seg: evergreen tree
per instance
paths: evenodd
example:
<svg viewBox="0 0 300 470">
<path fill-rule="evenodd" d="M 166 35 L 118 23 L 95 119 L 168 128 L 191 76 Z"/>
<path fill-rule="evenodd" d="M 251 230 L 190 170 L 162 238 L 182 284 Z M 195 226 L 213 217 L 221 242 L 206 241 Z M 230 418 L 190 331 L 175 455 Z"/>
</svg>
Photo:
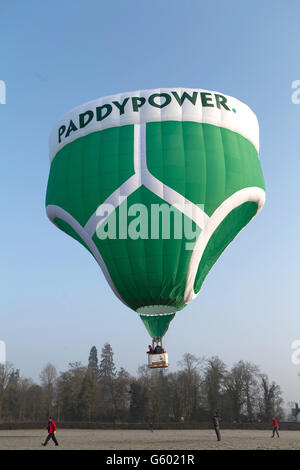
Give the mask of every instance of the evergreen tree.
<svg viewBox="0 0 300 470">
<path fill-rule="evenodd" d="M 88 369 L 92 371 L 95 375 L 98 380 L 99 375 L 98 358 L 98 354 L 97 350 L 95 346 L 93 346 L 90 351 L 88 363 Z"/>
<path fill-rule="evenodd" d="M 108 378 L 113 379 L 116 375 L 116 368 L 114 362 L 113 355 L 113 351 L 111 346 L 109 343 L 105 343 L 104 347 L 102 349 L 101 357 L 101 361 L 99 367 L 99 376 L 100 380 Z"/>
<path fill-rule="evenodd" d="M 101 360 L 99 366 L 99 379 L 101 399 L 102 409 L 101 413 L 104 420 L 113 420 L 116 418 L 117 402 L 115 382 L 116 376 L 116 368 L 114 363 L 112 347 L 109 343 L 105 343 L 101 353 Z"/>
</svg>

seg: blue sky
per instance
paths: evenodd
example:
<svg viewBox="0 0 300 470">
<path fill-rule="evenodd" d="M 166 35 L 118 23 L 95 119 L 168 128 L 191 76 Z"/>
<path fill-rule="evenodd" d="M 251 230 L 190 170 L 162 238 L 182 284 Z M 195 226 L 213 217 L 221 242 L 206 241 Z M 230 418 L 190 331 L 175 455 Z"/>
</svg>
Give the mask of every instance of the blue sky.
<svg viewBox="0 0 300 470">
<path fill-rule="evenodd" d="M 291 342 L 300 338 L 299 299 L 299 238 L 300 106 L 291 102 L 291 82 L 300 78 L 300 36 L 299 23 L 300 5 L 298 1 L 242 1 L 160 0 L 62 1 L 2 1 L 0 8 L 0 79 L 5 81 L 7 89 L 6 105 L 0 105 L 1 245 L 1 263 L 0 338 L 6 342 L 8 360 L 21 370 L 22 374 L 36 379 L 45 364 L 51 361 L 60 372 L 72 361 L 86 362 L 91 347 L 95 344 L 100 352 L 105 342 L 110 342 L 114 350 L 116 364 L 134 374 L 144 361 L 149 337 L 141 321 L 114 296 L 97 264 L 86 250 L 50 223 L 45 213 L 44 202 L 49 169 L 48 138 L 52 127 L 59 118 L 73 107 L 95 98 L 120 92 L 159 87 L 192 87 L 215 90 L 231 95 L 245 102 L 254 110 L 260 123 L 261 143 L 260 155 L 267 188 L 267 201 L 261 213 L 235 240 L 218 261 L 207 278 L 198 298 L 182 312 L 178 313 L 166 337 L 172 371 L 185 352 L 200 356 L 218 355 L 230 366 L 240 358 L 255 363 L 283 388 L 285 400 L 300 400 L 298 369 L 291 361 Z"/>
</svg>

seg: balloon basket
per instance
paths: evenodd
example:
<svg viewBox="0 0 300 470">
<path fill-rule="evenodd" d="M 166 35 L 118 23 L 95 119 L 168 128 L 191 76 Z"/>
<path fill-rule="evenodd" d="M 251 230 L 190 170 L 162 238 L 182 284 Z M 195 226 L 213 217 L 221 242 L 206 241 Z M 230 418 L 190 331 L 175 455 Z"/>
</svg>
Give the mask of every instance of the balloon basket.
<svg viewBox="0 0 300 470">
<path fill-rule="evenodd" d="M 159 354 L 148 354 L 148 367 L 152 369 L 157 368 L 166 368 L 169 366 L 168 359 L 168 354 L 166 353 L 163 353 Z"/>
</svg>

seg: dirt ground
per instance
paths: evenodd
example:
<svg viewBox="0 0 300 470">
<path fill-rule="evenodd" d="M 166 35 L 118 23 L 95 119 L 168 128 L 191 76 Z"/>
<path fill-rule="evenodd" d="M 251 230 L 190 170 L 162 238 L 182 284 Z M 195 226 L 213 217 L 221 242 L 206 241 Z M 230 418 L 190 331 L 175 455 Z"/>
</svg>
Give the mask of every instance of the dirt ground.
<svg viewBox="0 0 300 470">
<path fill-rule="evenodd" d="M 57 431 L 56 437 L 59 443 L 57 448 L 51 440 L 46 448 L 41 446 L 46 436 L 46 431 L 40 430 L 0 430 L 0 450 L 10 449 L 19 450 L 39 450 L 50 449 L 54 451 L 67 449 L 106 450 L 212 450 L 223 449 L 234 450 L 249 449 L 300 450 L 300 431 L 280 431 L 280 438 L 271 439 L 271 431 L 237 430 L 221 430 L 222 440 L 217 442 L 214 430 L 154 430 L 153 432 L 146 430 L 83 430 L 63 429 Z"/>
</svg>

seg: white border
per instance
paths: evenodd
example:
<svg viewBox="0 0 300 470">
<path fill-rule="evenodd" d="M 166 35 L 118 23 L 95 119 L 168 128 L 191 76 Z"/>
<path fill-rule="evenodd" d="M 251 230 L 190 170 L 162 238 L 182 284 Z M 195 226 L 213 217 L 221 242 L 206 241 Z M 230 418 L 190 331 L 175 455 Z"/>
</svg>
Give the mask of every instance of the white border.
<svg viewBox="0 0 300 470">
<path fill-rule="evenodd" d="M 207 123 L 226 128 L 240 134 L 252 142 L 259 153 L 259 128 L 256 116 L 248 106 L 235 98 L 215 91 L 193 88 L 157 88 L 157 89 L 129 92 L 96 99 L 74 108 L 58 121 L 51 132 L 49 145 L 50 153 L 50 162 L 61 149 L 70 142 L 94 132 L 113 127 L 127 125 L 170 120 L 177 121 L 189 121 L 201 123 Z M 235 108 L 236 112 L 226 110 L 224 107 L 202 107 L 200 93 L 211 93 L 214 105 L 215 94 L 219 94 L 225 97 L 231 110 Z M 152 94 L 168 93 L 172 98 L 171 103 L 162 108 L 156 108 L 149 104 L 148 99 Z M 62 137 L 61 143 L 58 142 L 58 130 L 63 124 L 67 130 L 71 119 L 79 130 L 73 132 L 66 138 Z M 198 93 L 197 100 L 195 106 L 186 98 L 181 107 L 171 92 L 177 92 L 180 98 L 184 92 L 191 94 L 194 92 Z M 110 115 L 101 121 L 95 119 L 96 108 L 110 103 L 113 109 Z M 79 114 L 84 113 L 89 110 L 94 112 L 94 118 L 85 128 L 79 129 Z M 131 100 L 132 97 L 143 97 L 147 100 L 144 105 L 140 107 L 138 112 L 133 112 Z M 122 115 L 116 106 L 111 103 L 114 101 L 123 102 L 128 96 L 129 100 Z"/>
</svg>

